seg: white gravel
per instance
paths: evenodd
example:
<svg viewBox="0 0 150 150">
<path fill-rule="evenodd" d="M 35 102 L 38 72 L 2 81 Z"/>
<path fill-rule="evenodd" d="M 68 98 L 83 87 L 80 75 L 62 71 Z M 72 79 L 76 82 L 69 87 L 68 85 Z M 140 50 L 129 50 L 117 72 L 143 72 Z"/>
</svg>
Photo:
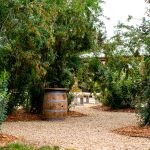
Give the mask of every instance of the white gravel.
<svg viewBox="0 0 150 150">
<path fill-rule="evenodd" d="M 84 117 L 69 117 L 62 121 L 41 121 L 19 122 L 5 122 L 2 127 L 2 132 L 16 136 L 24 138 L 30 144 L 37 146 L 49 145 L 50 146 L 59 146 L 63 149 L 68 148 L 73 148 L 77 150 L 150 150 L 150 139 L 143 138 L 131 137 L 119 135 L 111 131 L 113 129 L 122 127 L 130 125 L 135 125 L 137 121 L 134 113 L 114 112 L 107 112 L 95 110 L 89 107 L 90 104 L 87 104 L 83 106 L 78 106 L 72 109 L 81 112 L 88 115 Z"/>
</svg>

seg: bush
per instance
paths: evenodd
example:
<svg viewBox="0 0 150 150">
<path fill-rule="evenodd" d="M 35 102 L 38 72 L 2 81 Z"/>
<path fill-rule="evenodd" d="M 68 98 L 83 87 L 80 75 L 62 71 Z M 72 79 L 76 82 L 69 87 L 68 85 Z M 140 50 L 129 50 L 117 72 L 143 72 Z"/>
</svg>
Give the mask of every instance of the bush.
<svg viewBox="0 0 150 150">
<path fill-rule="evenodd" d="M 143 84 L 144 84 L 143 90 L 142 91 L 140 97 L 142 100 L 143 101 L 139 104 L 138 109 L 138 114 L 140 118 L 141 124 L 144 125 L 150 125 L 150 78 L 148 79 L 146 81 L 145 80 Z"/>
<path fill-rule="evenodd" d="M 100 92 L 101 93 L 97 98 L 98 100 L 104 104 L 104 105 L 109 106 L 115 109 L 120 108 L 134 107 L 136 103 L 136 96 L 138 91 L 138 87 L 135 81 L 134 83 L 133 80 L 131 77 L 131 76 L 126 77 L 126 75 L 124 71 L 111 71 L 108 67 L 105 71 L 104 69 L 104 74 L 99 77 L 100 78 L 102 78 L 103 79 L 97 82 L 99 82 Z"/>
<path fill-rule="evenodd" d="M 0 94 L 0 126 L 4 120 L 6 116 L 6 105 L 3 95 Z"/>
<path fill-rule="evenodd" d="M 144 56 L 146 57 L 143 59 L 142 72 L 142 80 L 140 84 L 141 89 L 140 90 L 139 94 L 138 94 L 140 101 L 138 107 L 138 111 L 137 111 L 142 125 L 149 125 L 150 127 L 150 66 L 149 68 L 150 64 L 150 60 L 149 57 Z M 150 52 L 149 53 L 150 55 Z"/>
<path fill-rule="evenodd" d="M 141 125 L 150 125 L 150 100 L 149 98 L 148 102 L 147 102 L 144 104 L 140 104 L 139 108 L 138 109 L 138 114 L 140 118 Z"/>
<path fill-rule="evenodd" d="M 88 74 L 91 78 L 93 86 L 91 91 L 93 91 L 97 93 L 100 93 L 96 98 L 105 105 L 111 107 L 115 109 L 120 108 L 125 108 L 134 107 L 137 102 L 137 93 L 139 93 L 139 81 L 141 81 L 141 77 L 139 72 L 138 65 L 134 62 L 130 61 L 130 59 L 127 59 L 121 56 L 119 57 L 115 56 L 111 56 L 106 62 L 105 64 L 100 63 L 98 59 L 96 58 L 92 58 L 90 63 L 89 61 L 89 69 Z"/>
<path fill-rule="evenodd" d="M 8 75 L 6 71 L 4 71 L 0 73 L 0 126 L 4 120 L 6 116 L 6 105 L 7 91 L 6 87 L 7 85 L 7 81 Z"/>
<path fill-rule="evenodd" d="M 75 94 L 74 94 L 70 92 L 70 93 L 67 94 L 68 106 L 68 112 L 71 107 L 71 104 L 75 97 Z"/>
<path fill-rule="evenodd" d="M 134 83 L 133 83 L 131 78 L 126 78 L 128 79 L 123 78 L 125 79 L 119 79 L 114 82 L 112 80 L 112 82 L 109 88 L 108 89 L 108 93 L 106 97 L 107 100 L 109 104 L 112 108 L 121 108 L 134 107 L 134 106 L 136 102 L 134 93 L 138 92 L 136 91 L 138 90 L 134 88 Z"/>
</svg>

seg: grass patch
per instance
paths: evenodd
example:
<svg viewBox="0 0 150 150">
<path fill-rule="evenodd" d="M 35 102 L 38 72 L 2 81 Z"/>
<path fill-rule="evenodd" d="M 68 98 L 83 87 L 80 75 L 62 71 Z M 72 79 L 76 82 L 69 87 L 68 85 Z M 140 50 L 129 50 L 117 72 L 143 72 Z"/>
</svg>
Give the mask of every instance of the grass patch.
<svg viewBox="0 0 150 150">
<path fill-rule="evenodd" d="M 17 143 L 11 143 L 13 144 L 8 144 L 8 145 L 4 147 L 0 147 L 0 150 L 59 150 L 61 149 L 57 146 L 51 147 L 47 146 L 43 146 L 39 148 L 35 148 L 31 146 Z M 66 148 L 65 150 L 76 150 L 74 149 L 70 149 Z"/>
<path fill-rule="evenodd" d="M 57 146 L 52 147 L 54 148 L 47 146 L 42 146 L 44 147 L 40 147 L 40 148 L 36 150 L 59 150 L 61 149 Z"/>
<path fill-rule="evenodd" d="M 8 144 L 8 145 L 4 147 L 0 147 L 0 150 L 60 150 L 60 148 L 56 146 L 52 147 L 46 146 L 41 147 L 37 149 L 32 147 L 32 146 L 25 145 L 16 143 L 11 143 L 13 144 Z"/>
</svg>

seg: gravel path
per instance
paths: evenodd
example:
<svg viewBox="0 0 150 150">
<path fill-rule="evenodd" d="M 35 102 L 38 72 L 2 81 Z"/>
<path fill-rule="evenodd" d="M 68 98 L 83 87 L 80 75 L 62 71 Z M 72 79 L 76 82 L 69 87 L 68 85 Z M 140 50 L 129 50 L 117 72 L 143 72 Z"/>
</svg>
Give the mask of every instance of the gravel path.
<svg viewBox="0 0 150 150">
<path fill-rule="evenodd" d="M 112 112 L 106 112 L 95 110 L 89 107 L 89 105 L 85 105 L 83 106 L 78 106 L 72 110 L 75 110 L 81 112 L 88 115 L 83 117 L 69 117 L 63 121 L 42 121 L 20 122 L 5 122 L 2 127 L 2 131 L 5 133 L 17 136 L 22 137 L 27 140 L 27 143 L 32 144 L 36 146 L 41 146 L 45 145 L 54 146 L 56 145 L 61 147 L 62 149 L 67 148 L 73 148 L 77 150 L 150 150 L 150 139 L 124 136 L 116 134 L 111 131 L 113 129 L 136 124 L 136 117 L 134 113 Z"/>
</svg>

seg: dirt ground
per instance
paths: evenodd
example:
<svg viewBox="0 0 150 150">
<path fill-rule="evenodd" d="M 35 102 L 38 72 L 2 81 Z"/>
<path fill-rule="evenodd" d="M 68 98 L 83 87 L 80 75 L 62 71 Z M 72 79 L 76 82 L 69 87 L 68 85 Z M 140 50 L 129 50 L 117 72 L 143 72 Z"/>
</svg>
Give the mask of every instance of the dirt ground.
<svg viewBox="0 0 150 150">
<path fill-rule="evenodd" d="M 20 113 L 14 114 L 9 116 L 4 124 L 3 123 L 2 130 L 3 135 L 0 136 L 0 141 L 6 141 L 6 143 L 22 139 L 28 141 L 27 143 L 37 146 L 47 145 L 52 146 L 56 145 L 64 148 L 68 147 L 74 148 L 77 150 L 108 150 L 123 150 L 128 149 L 128 150 L 132 149 L 141 150 L 149 150 L 150 146 L 150 127 L 141 127 L 137 126 L 136 118 L 134 110 L 120 110 L 115 111 L 103 108 L 98 105 L 86 105 L 82 106 L 78 106 L 69 113 L 67 118 L 63 121 L 45 121 L 41 120 L 41 116 L 30 114 L 24 113 L 18 114 Z"/>
</svg>

